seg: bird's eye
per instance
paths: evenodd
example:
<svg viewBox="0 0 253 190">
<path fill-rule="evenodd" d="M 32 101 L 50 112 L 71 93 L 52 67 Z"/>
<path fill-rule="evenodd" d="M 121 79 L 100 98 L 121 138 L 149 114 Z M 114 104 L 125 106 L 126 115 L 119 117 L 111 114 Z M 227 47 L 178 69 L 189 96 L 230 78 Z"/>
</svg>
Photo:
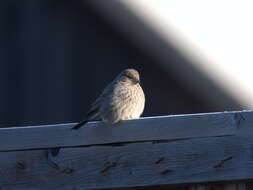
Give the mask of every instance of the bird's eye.
<svg viewBox="0 0 253 190">
<path fill-rule="evenodd" d="M 130 79 L 134 79 L 134 76 L 129 74 L 125 75 Z"/>
</svg>

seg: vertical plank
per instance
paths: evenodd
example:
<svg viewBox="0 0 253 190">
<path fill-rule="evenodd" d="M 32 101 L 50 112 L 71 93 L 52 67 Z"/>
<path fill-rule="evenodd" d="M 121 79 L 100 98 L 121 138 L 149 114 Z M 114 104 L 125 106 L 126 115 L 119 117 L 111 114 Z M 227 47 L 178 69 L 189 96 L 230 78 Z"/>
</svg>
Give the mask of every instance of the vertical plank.
<svg viewBox="0 0 253 190">
<path fill-rule="evenodd" d="M 224 188 L 222 189 L 227 190 L 240 190 L 237 188 L 237 184 L 228 184 L 224 185 Z"/>
<path fill-rule="evenodd" d="M 238 183 L 236 184 L 224 184 L 224 190 L 246 190 L 246 183 Z"/>
<path fill-rule="evenodd" d="M 246 183 L 245 186 L 245 190 L 252 190 L 253 188 L 253 182 L 249 183 Z"/>
<path fill-rule="evenodd" d="M 192 190 L 208 190 L 206 187 L 206 185 L 194 185 L 192 186 L 191 186 L 187 189 Z"/>
<path fill-rule="evenodd" d="M 236 184 L 216 184 L 200 185 L 195 185 L 188 187 L 188 190 L 252 190 L 253 185 L 249 186 L 247 186 L 249 188 L 246 188 L 246 185 L 245 183 L 240 183 Z"/>
<path fill-rule="evenodd" d="M 237 190 L 247 190 L 247 188 L 246 183 L 241 183 L 237 184 Z"/>
</svg>

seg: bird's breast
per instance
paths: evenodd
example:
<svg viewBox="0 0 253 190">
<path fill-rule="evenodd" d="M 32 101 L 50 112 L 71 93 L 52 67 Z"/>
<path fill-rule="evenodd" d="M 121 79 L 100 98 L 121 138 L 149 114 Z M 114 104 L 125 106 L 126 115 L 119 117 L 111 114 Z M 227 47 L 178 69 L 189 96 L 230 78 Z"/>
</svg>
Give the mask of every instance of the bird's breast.
<svg viewBox="0 0 253 190">
<path fill-rule="evenodd" d="M 115 97 L 114 102 L 114 108 L 115 112 L 117 112 L 119 118 L 122 120 L 136 119 L 140 117 L 140 116 L 143 112 L 145 104 L 145 96 L 143 91 L 140 85 L 139 84 L 135 84 L 137 85 L 125 86 L 120 89 Z"/>
</svg>

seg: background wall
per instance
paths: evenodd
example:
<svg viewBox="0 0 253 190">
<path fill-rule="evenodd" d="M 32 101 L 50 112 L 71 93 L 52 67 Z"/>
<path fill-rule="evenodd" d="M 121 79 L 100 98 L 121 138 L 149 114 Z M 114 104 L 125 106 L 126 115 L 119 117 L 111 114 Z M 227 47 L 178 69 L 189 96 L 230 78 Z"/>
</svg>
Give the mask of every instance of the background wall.
<svg viewBox="0 0 253 190">
<path fill-rule="evenodd" d="M 143 87 L 146 94 L 146 108 L 143 116 L 148 116 L 215 111 L 222 111 L 222 109 L 214 107 L 203 97 L 194 92 L 190 86 L 183 84 L 173 70 L 166 70 L 159 65 L 154 57 L 139 48 L 127 38 L 111 23 L 107 21 L 91 6 L 80 0 L 0 0 L 0 127 L 75 122 L 79 121 L 102 90 L 121 70 L 131 67 L 140 70 Z M 182 62 L 189 61 L 181 56 L 173 47 L 168 44 L 168 53 L 170 57 L 168 63 L 177 61 Z M 239 109 L 241 105 L 233 103 L 234 107 Z"/>
</svg>

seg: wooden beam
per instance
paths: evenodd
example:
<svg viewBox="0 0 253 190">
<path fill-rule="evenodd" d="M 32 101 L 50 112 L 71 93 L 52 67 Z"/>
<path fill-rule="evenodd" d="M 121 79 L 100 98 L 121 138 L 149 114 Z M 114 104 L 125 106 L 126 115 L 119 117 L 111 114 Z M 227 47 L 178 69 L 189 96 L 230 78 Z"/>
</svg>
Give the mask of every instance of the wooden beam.
<svg viewBox="0 0 253 190">
<path fill-rule="evenodd" d="M 226 182 L 253 179 L 253 159 L 252 155 L 253 139 L 253 134 L 247 134 L 249 135 L 235 136 L 211 137 L 158 143 L 147 142 L 135 143 L 131 143 L 120 146 L 105 145 L 85 147 L 67 148 L 62 148 L 58 156 L 56 157 L 47 156 L 47 150 L 35 150 L 4 152 L 0 152 L 0 185 L 1 189 L 15 190 L 20 189 L 27 189 L 48 190 L 59 189 L 63 190 L 76 189 L 98 189 L 146 187 L 156 185 L 168 185 L 189 184 L 209 182 Z"/>
<path fill-rule="evenodd" d="M 230 112 L 201 114 L 179 115 L 168 116 L 152 118 L 143 118 L 138 120 L 124 121 L 119 124 L 111 126 L 101 122 L 92 122 L 78 130 L 71 130 L 71 127 L 75 124 L 63 124 L 27 127 L 1 128 L 0 131 L 0 138 L 2 143 L 0 143 L 0 151 L 10 151 L 17 150 L 36 149 L 54 147 L 68 147 L 89 145 L 106 144 L 116 143 L 137 142 L 163 140 L 177 140 L 191 138 L 218 136 L 231 135 L 243 133 L 252 133 L 253 113 L 252 111 L 244 111 L 242 112 Z"/>
</svg>

